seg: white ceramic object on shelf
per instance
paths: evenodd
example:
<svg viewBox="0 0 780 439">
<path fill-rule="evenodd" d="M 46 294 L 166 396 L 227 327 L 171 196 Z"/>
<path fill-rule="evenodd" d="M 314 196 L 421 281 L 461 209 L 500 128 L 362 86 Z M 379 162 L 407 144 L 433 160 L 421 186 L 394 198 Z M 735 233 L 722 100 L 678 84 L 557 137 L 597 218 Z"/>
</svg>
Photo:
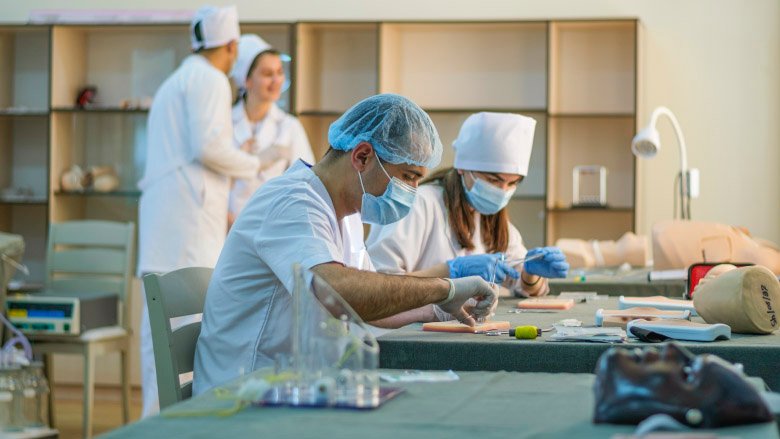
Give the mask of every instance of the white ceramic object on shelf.
<svg viewBox="0 0 780 439">
<path fill-rule="evenodd" d="M 61 189 L 64 191 L 84 191 L 84 182 L 85 174 L 81 167 L 77 165 L 73 165 L 73 166 L 63 173 L 61 177 Z"/>
</svg>

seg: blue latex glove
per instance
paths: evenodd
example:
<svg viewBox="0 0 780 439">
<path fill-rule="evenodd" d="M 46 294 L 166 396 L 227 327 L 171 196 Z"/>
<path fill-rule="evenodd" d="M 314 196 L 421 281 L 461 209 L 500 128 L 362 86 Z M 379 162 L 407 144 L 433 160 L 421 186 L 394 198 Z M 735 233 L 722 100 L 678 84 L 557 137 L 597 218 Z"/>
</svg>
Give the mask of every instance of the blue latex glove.
<svg viewBox="0 0 780 439">
<path fill-rule="evenodd" d="M 547 278 L 565 278 L 568 272 L 569 266 L 564 255 L 560 249 L 556 247 L 540 247 L 529 250 L 526 255 L 526 259 L 538 254 L 543 254 L 545 257 L 525 262 L 524 265 L 524 271 L 530 274 L 536 275 Z"/>
<path fill-rule="evenodd" d="M 493 254 L 483 254 L 463 256 L 447 261 L 450 278 L 455 279 L 470 276 L 479 276 L 488 282 L 503 283 L 507 276 L 515 279 L 519 279 L 519 273 L 513 268 L 500 261 L 504 259 L 503 253 L 495 253 Z"/>
</svg>

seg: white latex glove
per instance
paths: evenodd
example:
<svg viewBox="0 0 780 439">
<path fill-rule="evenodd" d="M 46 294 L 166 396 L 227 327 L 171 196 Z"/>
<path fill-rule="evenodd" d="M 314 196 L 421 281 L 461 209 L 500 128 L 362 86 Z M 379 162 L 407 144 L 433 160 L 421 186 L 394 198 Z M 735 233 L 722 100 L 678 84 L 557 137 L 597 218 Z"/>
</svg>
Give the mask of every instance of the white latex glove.
<svg viewBox="0 0 780 439">
<path fill-rule="evenodd" d="M 491 308 L 489 313 L 485 315 L 475 315 L 474 309 L 478 303 L 475 299 L 471 298 L 464 304 L 463 308 L 467 314 L 471 315 L 472 317 L 476 316 L 477 318 L 482 317 L 486 318 L 491 317 L 495 315 L 495 310 L 497 307 L 498 301 L 494 302 L 494 304 Z M 456 319 L 452 315 L 441 310 L 439 306 L 435 305 L 434 304 L 433 309 L 437 321 L 451 321 Z"/>
<path fill-rule="evenodd" d="M 470 276 L 457 279 L 447 279 L 450 283 L 450 293 L 448 298 L 434 307 L 434 311 L 439 318 L 440 316 L 440 311 L 449 314 L 462 323 L 472 326 L 476 324 L 474 317 L 487 317 L 495 310 L 498 294 L 497 287 L 493 287 L 479 276 Z M 470 299 L 474 299 L 473 303 L 468 303 Z"/>
</svg>

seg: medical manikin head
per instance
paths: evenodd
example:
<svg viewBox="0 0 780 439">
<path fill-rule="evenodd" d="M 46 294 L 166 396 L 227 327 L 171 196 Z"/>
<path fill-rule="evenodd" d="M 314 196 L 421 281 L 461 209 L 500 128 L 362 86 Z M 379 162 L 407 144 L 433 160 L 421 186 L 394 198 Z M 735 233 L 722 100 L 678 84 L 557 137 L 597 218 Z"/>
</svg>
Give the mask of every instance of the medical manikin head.
<svg viewBox="0 0 780 439">
<path fill-rule="evenodd" d="M 613 348 L 601 355 L 596 367 L 594 423 L 636 424 L 654 414 L 666 414 L 691 427 L 709 428 L 772 421 L 772 416 L 759 394 L 736 367 L 715 356 L 706 354 L 695 356 L 680 346 L 669 342 L 660 348 L 633 349 Z"/>
<path fill-rule="evenodd" d="M 482 112 L 469 116 L 462 126 L 458 136 L 453 143 L 455 150 L 454 166 L 460 175 L 465 195 L 470 205 L 483 215 L 495 214 L 506 206 L 514 193 L 519 182 L 527 175 L 536 121 L 530 118 L 514 114 Z"/>
<path fill-rule="evenodd" d="M 780 328 L 780 282 L 770 270 L 762 266 L 748 266 L 739 268 L 730 264 L 722 264 L 712 268 L 693 290 L 694 305 L 697 312 L 707 323 L 721 323 L 729 325 L 734 333 L 769 334 Z"/>
<path fill-rule="evenodd" d="M 430 118 L 421 108 L 405 97 L 392 94 L 383 94 L 367 98 L 352 107 L 330 126 L 328 140 L 334 150 L 351 152 L 362 194 L 360 211 L 363 221 L 372 224 L 385 225 L 399 220 L 408 214 L 414 202 L 418 182 L 426 173 L 428 168 L 437 166 L 440 160 L 442 149 L 438 134 Z"/>
</svg>

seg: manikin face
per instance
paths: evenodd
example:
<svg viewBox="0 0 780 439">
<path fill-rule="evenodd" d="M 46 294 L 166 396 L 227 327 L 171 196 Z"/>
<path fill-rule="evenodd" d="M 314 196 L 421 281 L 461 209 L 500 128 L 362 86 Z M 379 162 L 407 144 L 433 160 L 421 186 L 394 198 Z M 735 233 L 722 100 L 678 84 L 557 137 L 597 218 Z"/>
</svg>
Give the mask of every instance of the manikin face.
<svg viewBox="0 0 780 439">
<path fill-rule="evenodd" d="M 251 94 L 256 99 L 263 102 L 268 101 L 275 102 L 279 100 L 281 95 L 283 86 L 286 79 L 281 58 L 279 55 L 268 53 L 260 55 L 255 64 L 247 79 L 246 86 L 247 92 Z"/>
<path fill-rule="evenodd" d="M 603 422 L 623 424 L 636 424 L 653 414 L 664 413 L 689 426 L 709 428 L 769 421 L 772 417 L 758 393 L 732 365 L 712 355 L 694 355 L 673 343 L 668 343 L 659 349 L 651 348 L 634 350 L 615 348 L 604 353 L 597 364 L 595 389 L 596 403 L 594 422 Z"/>
</svg>

